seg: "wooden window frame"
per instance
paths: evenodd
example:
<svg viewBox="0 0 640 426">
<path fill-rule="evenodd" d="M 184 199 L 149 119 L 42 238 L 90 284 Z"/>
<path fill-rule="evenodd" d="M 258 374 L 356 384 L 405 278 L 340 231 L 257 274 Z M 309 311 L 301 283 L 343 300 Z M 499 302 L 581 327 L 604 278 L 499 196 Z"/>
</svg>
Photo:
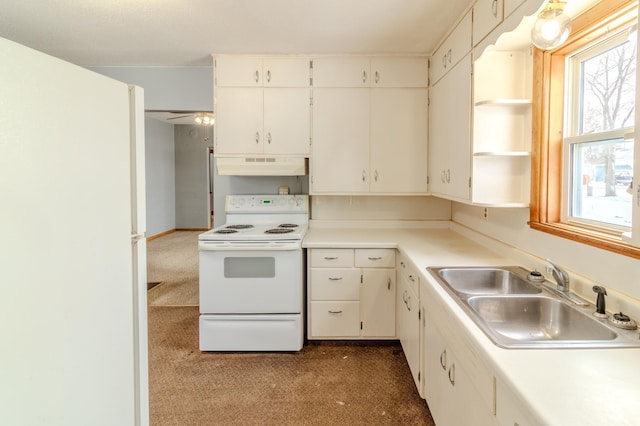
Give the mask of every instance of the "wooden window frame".
<svg viewBox="0 0 640 426">
<path fill-rule="evenodd" d="M 562 222 L 562 190 L 564 103 L 565 56 L 609 32 L 609 28 L 618 28 L 638 18 L 629 18 L 638 8 L 638 0 L 608 0 L 601 2 L 574 19 L 572 23 L 572 33 L 566 43 L 556 49 L 545 51 L 533 48 L 533 70 L 532 141 L 531 200 L 529 226 L 533 229 L 631 257 L 640 259 L 640 248 L 627 243 L 622 240 L 620 232 L 594 226 Z"/>
</svg>

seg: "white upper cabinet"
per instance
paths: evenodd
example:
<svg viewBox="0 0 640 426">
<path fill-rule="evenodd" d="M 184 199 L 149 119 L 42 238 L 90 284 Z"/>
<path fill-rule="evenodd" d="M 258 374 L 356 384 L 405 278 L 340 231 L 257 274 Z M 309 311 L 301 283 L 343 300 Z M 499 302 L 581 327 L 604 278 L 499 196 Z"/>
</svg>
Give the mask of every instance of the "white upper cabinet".
<svg viewBox="0 0 640 426">
<path fill-rule="evenodd" d="M 470 10 L 462 19 L 447 38 L 435 52 L 432 57 L 431 62 L 430 75 L 431 85 L 433 85 L 458 63 L 472 48 L 472 14 Z"/>
<path fill-rule="evenodd" d="M 308 156 L 310 149 L 310 104 L 311 100 L 310 77 L 310 62 L 309 58 L 289 57 L 257 57 L 241 55 L 237 56 L 223 56 L 215 58 L 215 74 L 214 103 L 216 120 L 215 139 L 215 155 L 287 155 Z"/>
<path fill-rule="evenodd" d="M 236 55 L 230 56 L 215 57 L 215 82 L 217 87 L 310 87 L 310 62 L 309 58 L 287 57 L 260 57 Z"/>
<path fill-rule="evenodd" d="M 426 57 L 324 57 L 313 61 L 313 118 L 310 190 L 312 194 L 372 194 L 427 193 L 427 165 L 428 63 Z"/>
<path fill-rule="evenodd" d="M 476 45 L 498 25 L 503 21 L 504 0 L 477 0 L 473 8 L 473 45 Z"/>
<path fill-rule="evenodd" d="M 459 201 L 468 201 L 470 197 L 470 130 L 471 122 L 471 54 L 469 54 L 431 88 L 430 99 L 429 154 L 430 190 L 433 195 L 437 195 L 443 198 Z"/>
</svg>

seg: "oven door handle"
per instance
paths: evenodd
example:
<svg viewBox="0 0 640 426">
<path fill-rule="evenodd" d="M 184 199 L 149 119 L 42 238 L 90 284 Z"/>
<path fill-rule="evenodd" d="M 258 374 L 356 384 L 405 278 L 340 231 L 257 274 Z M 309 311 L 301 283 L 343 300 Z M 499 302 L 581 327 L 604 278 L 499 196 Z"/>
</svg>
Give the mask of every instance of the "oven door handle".
<svg viewBox="0 0 640 426">
<path fill-rule="evenodd" d="M 234 242 L 212 241 L 200 241 L 198 245 L 200 251 L 247 251 L 266 250 L 270 251 L 274 250 L 281 251 L 289 251 L 302 249 L 300 241 L 282 241 L 260 242 Z"/>
</svg>

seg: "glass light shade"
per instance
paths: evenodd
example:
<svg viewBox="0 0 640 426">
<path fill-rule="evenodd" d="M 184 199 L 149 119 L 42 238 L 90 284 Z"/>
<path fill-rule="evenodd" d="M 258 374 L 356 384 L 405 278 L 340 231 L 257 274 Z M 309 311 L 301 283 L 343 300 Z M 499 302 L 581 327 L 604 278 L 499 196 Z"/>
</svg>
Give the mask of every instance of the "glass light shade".
<svg viewBox="0 0 640 426">
<path fill-rule="evenodd" d="M 531 38 L 534 45 L 539 48 L 545 50 L 552 49 L 559 46 L 567 40 L 571 30 L 571 19 L 564 13 L 562 9 L 547 9 L 540 13 L 531 31 Z"/>
</svg>

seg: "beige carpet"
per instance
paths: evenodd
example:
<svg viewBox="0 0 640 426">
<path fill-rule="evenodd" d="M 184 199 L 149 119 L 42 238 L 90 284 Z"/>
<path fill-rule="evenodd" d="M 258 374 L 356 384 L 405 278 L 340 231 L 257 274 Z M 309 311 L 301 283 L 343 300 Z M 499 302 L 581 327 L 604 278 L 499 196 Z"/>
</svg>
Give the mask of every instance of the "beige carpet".
<svg viewBox="0 0 640 426">
<path fill-rule="evenodd" d="M 355 342 L 328 342 L 306 344 L 302 351 L 294 353 L 201 353 L 198 348 L 198 307 L 149 306 L 150 417 L 152 426 L 177 425 L 434 425 L 425 401 L 419 397 L 400 345 L 396 342 L 371 343 Z"/>
<path fill-rule="evenodd" d="M 204 231 L 177 231 L 147 242 L 147 280 L 149 284 L 159 283 L 151 288 L 147 293 L 148 305 L 199 306 L 198 287 L 198 235 Z"/>
</svg>

